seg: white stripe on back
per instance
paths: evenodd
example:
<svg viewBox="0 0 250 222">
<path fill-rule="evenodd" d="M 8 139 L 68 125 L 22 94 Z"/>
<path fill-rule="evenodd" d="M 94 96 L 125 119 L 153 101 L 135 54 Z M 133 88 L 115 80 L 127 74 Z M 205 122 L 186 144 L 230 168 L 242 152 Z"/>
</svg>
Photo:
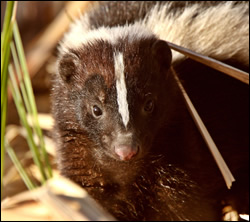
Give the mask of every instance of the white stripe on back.
<svg viewBox="0 0 250 222">
<path fill-rule="evenodd" d="M 114 52 L 114 63 L 116 82 L 117 97 L 118 107 L 119 113 L 120 113 L 125 127 L 127 127 L 127 126 L 129 119 L 129 114 L 127 98 L 127 91 L 125 81 L 124 71 L 124 67 L 123 54 L 120 52 Z"/>
</svg>

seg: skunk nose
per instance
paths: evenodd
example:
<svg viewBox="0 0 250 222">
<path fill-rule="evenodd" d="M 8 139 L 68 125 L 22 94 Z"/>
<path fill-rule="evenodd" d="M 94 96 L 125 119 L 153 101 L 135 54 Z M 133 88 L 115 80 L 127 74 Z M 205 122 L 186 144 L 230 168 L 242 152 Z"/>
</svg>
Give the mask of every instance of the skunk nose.
<svg viewBox="0 0 250 222">
<path fill-rule="evenodd" d="M 115 153 L 119 156 L 120 160 L 125 161 L 129 160 L 136 155 L 138 151 L 138 147 L 134 147 L 125 145 L 119 145 L 115 146 Z"/>
</svg>

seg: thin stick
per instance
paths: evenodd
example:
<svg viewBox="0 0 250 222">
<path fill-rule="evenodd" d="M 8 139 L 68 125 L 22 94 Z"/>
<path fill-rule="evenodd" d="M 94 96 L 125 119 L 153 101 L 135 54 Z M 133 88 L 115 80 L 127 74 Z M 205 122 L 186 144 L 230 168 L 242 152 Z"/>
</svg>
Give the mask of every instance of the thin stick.
<svg viewBox="0 0 250 222">
<path fill-rule="evenodd" d="M 235 180 L 235 179 L 232 174 L 224 160 L 219 151 L 217 147 L 209 133 L 199 115 L 192 103 L 189 97 L 174 70 L 173 69 L 174 76 L 180 89 L 182 93 L 189 111 L 196 125 L 205 141 L 211 152 L 222 174 L 228 188 L 229 189 L 231 188 L 232 184 Z"/>
<path fill-rule="evenodd" d="M 249 85 L 249 75 L 248 73 L 231 66 L 224 63 L 215 59 L 211 58 L 207 56 L 202 55 L 189 49 L 185 48 L 181 46 L 176 45 L 172 43 L 168 42 L 168 44 L 170 48 L 179 52 L 189 57 L 194 60 L 199 62 L 212 68 L 222 72 L 243 82 Z"/>
</svg>

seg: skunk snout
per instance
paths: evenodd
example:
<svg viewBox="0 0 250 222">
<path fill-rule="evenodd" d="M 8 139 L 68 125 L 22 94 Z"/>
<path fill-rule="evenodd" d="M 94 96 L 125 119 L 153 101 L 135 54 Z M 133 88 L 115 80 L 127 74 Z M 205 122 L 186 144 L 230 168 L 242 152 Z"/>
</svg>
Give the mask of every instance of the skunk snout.
<svg viewBox="0 0 250 222">
<path fill-rule="evenodd" d="M 113 156 L 116 159 L 122 161 L 128 161 L 134 158 L 138 154 L 140 150 L 140 145 L 139 147 L 138 141 L 135 137 L 134 133 L 132 132 L 120 132 L 119 130 L 119 132 L 115 134 L 116 135 L 112 138 L 112 142 L 111 144 Z"/>
<path fill-rule="evenodd" d="M 138 153 L 139 147 L 137 146 L 120 145 L 116 145 L 115 148 L 115 153 L 119 156 L 120 160 L 125 161 L 127 161 L 131 159 Z"/>
</svg>

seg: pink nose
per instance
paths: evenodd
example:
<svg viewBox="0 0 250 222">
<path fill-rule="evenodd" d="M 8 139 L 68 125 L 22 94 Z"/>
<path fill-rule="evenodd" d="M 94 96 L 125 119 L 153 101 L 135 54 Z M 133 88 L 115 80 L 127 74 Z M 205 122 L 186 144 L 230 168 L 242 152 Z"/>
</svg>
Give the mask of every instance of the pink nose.
<svg viewBox="0 0 250 222">
<path fill-rule="evenodd" d="M 119 156 L 120 160 L 127 161 L 125 160 L 130 160 L 131 158 L 137 154 L 138 150 L 138 148 L 137 147 L 133 147 L 124 145 L 120 145 L 115 147 L 115 153 Z"/>
</svg>

